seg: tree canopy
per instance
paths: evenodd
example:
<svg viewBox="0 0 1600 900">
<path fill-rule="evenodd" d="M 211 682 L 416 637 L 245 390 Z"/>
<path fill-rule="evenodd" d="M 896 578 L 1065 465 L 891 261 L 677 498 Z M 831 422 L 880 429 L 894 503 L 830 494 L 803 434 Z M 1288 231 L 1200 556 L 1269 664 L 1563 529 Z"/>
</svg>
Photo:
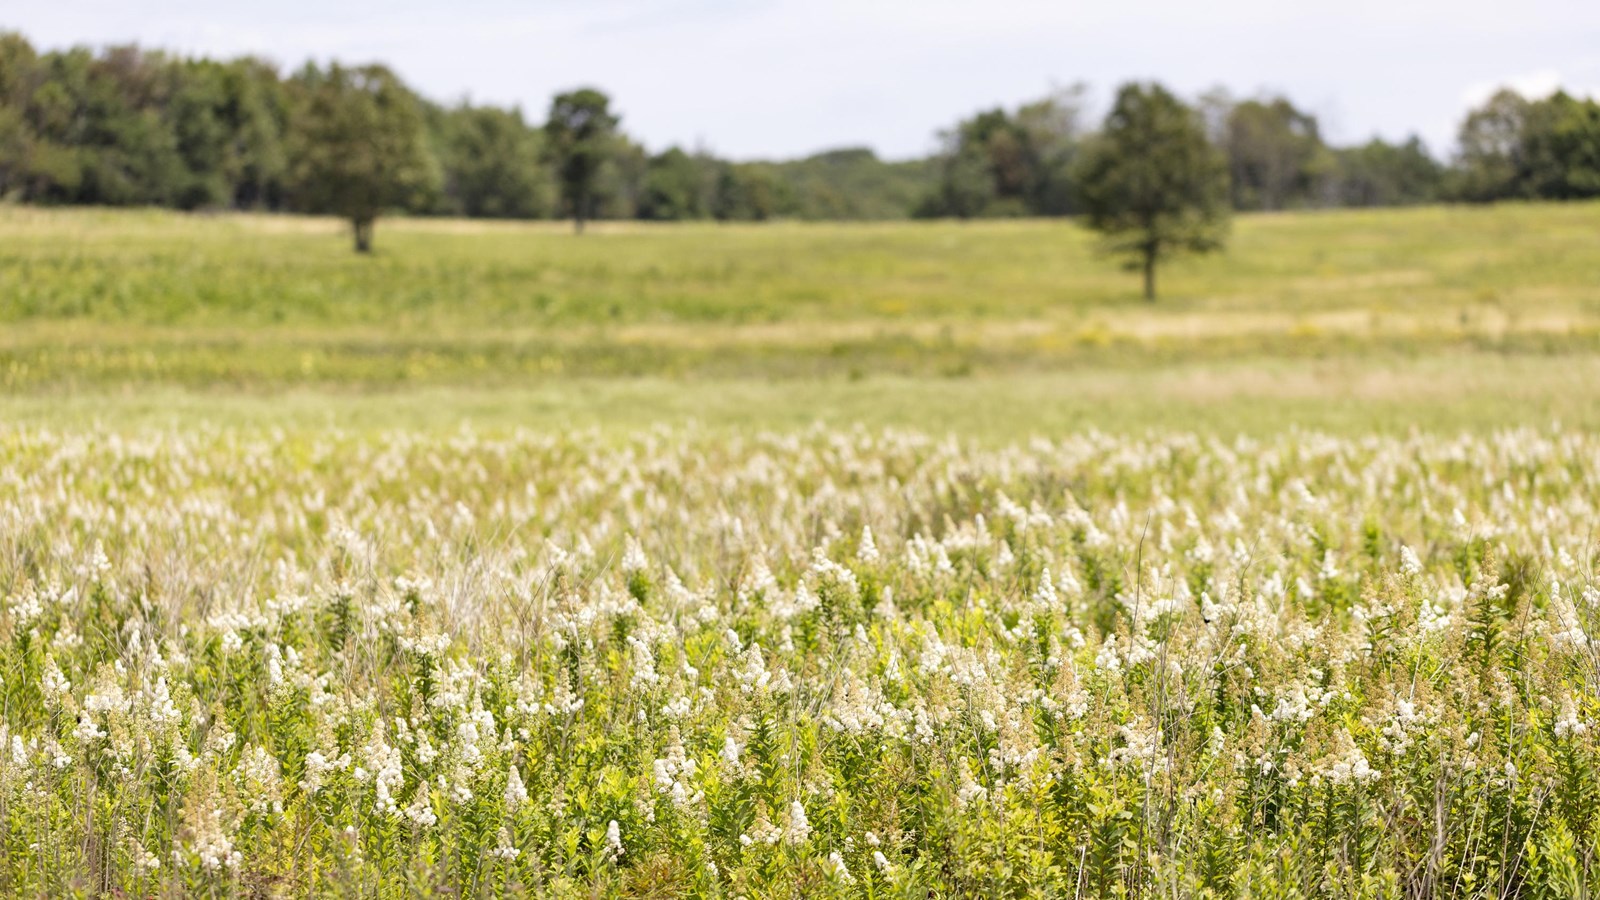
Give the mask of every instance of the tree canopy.
<svg viewBox="0 0 1600 900">
<path fill-rule="evenodd" d="M 498 218 L 538 218 L 552 213 L 555 200 L 542 160 L 543 144 L 540 133 L 528 127 L 519 111 L 464 104 L 441 114 L 443 120 L 434 127 L 444 179 L 445 212 L 473 217 Z"/>
<path fill-rule="evenodd" d="M 1121 88 L 1098 136 L 1085 147 L 1076 175 L 1088 225 L 1103 235 L 1110 253 L 1130 257 L 1130 265 L 1143 270 L 1145 299 L 1156 299 L 1156 268 L 1161 260 L 1181 252 L 1204 253 L 1222 248 L 1229 228 L 1227 161 L 1208 139 L 1200 116 L 1159 84 L 1130 83 Z"/>
<path fill-rule="evenodd" d="M 553 99 L 545 128 L 550 153 L 555 165 L 563 200 L 573 219 L 576 231 L 581 233 L 586 219 L 592 217 L 597 181 L 613 150 L 614 132 L 621 118 L 611 112 L 609 98 L 603 93 L 590 87 L 558 95 Z"/>
<path fill-rule="evenodd" d="M 1333 168 L 1333 154 L 1323 145 L 1317 118 L 1298 109 L 1284 97 L 1270 99 L 1245 101 L 1231 107 L 1225 120 L 1222 147 L 1228 159 L 1233 207 L 1240 210 L 1277 210 L 1313 205 L 1319 200 L 1318 185 Z"/>
<path fill-rule="evenodd" d="M 1431 156 L 1419 138 L 1413 136 L 1404 143 L 1396 144 L 1374 139 L 1363 145 L 1334 150 L 1334 168 L 1329 187 L 1331 205 L 1351 207 L 1399 206 L 1435 202 L 1443 198 L 1446 169 Z"/>
<path fill-rule="evenodd" d="M 335 64 L 324 71 L 309 65 L 290 84 L 296 96 L 291 133 L 292 189 L 301 208 L 340 216 L 352 222 L 356 251 L 370 251 L 374 221 L 383 212 L 417 203 L 419 197 L 437 190 L 440 177 L 434 157 L 429 154 L 418 101 L 390 71 L 378 65 L 347 69 Z"/>
<path fill-rule="evenodd" d="M 1466 199 L 1480 201 L 1507 199 L 1582 199 L 1600 196 L 1600 103 L 1559 92 L 1540 100 L 1531 100 L 1509 90 L 1501 90 L 1469 114 L 1460 129 L 1459 194 Z"/>
<path fill-rule="evenodd" d="M 921 200 L 917 212 L 921 216 L 970 218 L 982 216 L 1058 215 L 1075 212 L 1070 184 L 1070 167 L 1084 132 L 1082 115 L 1087 89 L 1082 84 L 1009 112 L 1001 107 L 982 112 L 941 134 L 943 148 L 935 160 L 939 176 L 935 187 Z"/>
</svg>

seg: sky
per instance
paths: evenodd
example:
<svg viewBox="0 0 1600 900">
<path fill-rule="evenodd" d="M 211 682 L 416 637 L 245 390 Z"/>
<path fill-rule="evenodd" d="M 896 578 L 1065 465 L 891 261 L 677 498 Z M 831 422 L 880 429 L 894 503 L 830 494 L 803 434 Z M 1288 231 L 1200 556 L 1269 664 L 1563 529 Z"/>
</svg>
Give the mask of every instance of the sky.
<svg viewBox="0 0 1600 900">
<path fill-rule="evenodd" d="M 1561 86 L 1575 93 L 1600 97 L 1600 1 L 1582 0 L 1344 0 L 1334 3 L 1287 0 L 1098 0 L 1094 2 L 895 0 L 459 0 L 453 3 L 379 0 L 0 0 L 0 29 L 18 30 L 41 48 L 133 42 L 192 55 L 262 55 L 290 69 L 308 60 L 388 63 L 414 88 L 432 99 L 516 105 L 540 121 L 554 92 L 593 85 L 611 94 L 626 131 L 655 151 L 677 143 L 737 159 L 784 158 L 842 146 L 870 146 L 887 158 L 909 158 L 935 150 L 937 131 L 980 109 L 1020 104 L 1077 82 L 1087 82 L 1102 110 L 1117 83 L 1155 78 L 1192 97 L 1219 85 L 1240 97 L 1279 92 L 1318 116 L 1327 138 L 1336 145 L 1420 134 L 1437 156 L 1449 155 L 1462 114 L 1503 84 L 1537 95 Z"/>
</svg>

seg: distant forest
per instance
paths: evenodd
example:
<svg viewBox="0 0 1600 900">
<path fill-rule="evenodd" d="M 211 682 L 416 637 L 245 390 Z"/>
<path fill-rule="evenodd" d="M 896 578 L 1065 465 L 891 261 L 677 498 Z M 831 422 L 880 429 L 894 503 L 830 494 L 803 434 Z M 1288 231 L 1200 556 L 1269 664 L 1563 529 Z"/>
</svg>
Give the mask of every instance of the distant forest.
<svg viewBox="0 0 1600 900">
<path fill-rule="evenodd" d="M 309 64 L 290 74 L 256 57 L 223 61 L 183 58 L 132 46 L 39 52 L 20 34 L 0 32 L 0 201 L 52 204 L 150 205 L 192 209 L 329 212 L 328 190 L 308 183 L 301 162 L 329 152 L 314 114 L 319 89 L 342 71 Z M 1087 92 L 1079 86 L 1015 108 L 983 111 L 939 133 L 940 150 L 925 160 L 885 161 L 866 148 L 848 148 L 781 162 L 736 162 L 675 146 L 653 155 L 618 126 L 594 156 L 593 190 L 581 199 L 592 218 L 657 220 L 870 219 L 1073 215 L 1080 211 L 1073 162 L 1095 129 L 1085 114 Z M 1600 196 L 1600 104 L 1561 93 L 1534 101 L 1504 90 L 1465 117 L 1451 158 L 1438 159 L 1417 139 L 1336 147 L 1325 142 L 1317 118 L 1282 97 L 1235 98 L 1217 90 L 1194 100 L 1191 107 L 1227 160 L 1233 206 L 1243 211 Z M 446 106 L 418 95 L 382 66 L 368 66 L 362 84 L 384 84 L 385 102 L 404 104 L 421 152 L 405 192 L 384 205 L 413 214 L 509 218 L 560 218 L 572 213 L 549 123 L 529 121 L 520 110 L 462 103 Z"/>
</svg>

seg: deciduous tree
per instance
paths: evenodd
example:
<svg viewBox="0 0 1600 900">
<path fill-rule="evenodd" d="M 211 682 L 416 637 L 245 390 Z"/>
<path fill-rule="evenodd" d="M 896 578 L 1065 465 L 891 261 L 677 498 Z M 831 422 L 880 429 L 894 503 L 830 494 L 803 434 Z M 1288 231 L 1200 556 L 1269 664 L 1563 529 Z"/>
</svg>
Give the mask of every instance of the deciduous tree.
<svg viewBox="0 0 1600 900">
<path fill-rule="evenodd" d="M 1222 248 L 1229 228 L 1228 176 L 1224 157 L 1208 140 L 1199 115 L 1159 84 L 1130 83 L 1122 87 L 1099 135 L 1084 150 L 1076 177 L 1089 226 L 1104 235 L 1109 252 L 1130 257 L 1130 266 L 1143 270 L 1145 299 L 1153 301 L 1156 295 L 1156 270 L 1160 261 L 1180 252 L 1210 252 Z"/>
<path fill-rule="evenodd" d="M 620 118 L 609 110 L 609 98 L 603 93 L 590 87 L 558 95 L 553 99 L 545 129 L 548 149 L 555 163 L 563 200 L 573 216 L 575 231 L 581 235 L 586 219 L 591 216 L 598 179 L 613 149 L 613 137 Z"/>
<path fill-rule="evenodd" d="M 299 206 L 308 210 L 338 215 L 351 221 L 356 252 L 370 252 L 375 221 L 383 212 L 412 203 L 418 194 L 438 189 L 438 167 L 428 148 L 418 101 L 390 71 L 378 65 L 347 69 L 336 64 L 324 72 L 310 66 L 296 78 L 292 136 L 293 181 Z"/>
<path fill-rule="evenodd" d="M 541 163 L 539 133 L 525 125 L 520 111 L 462 105 L 446 114 L 442 156 L 447 191 L 452 202 L 449 211 L 475 217 L 530 218 L 547 213 L 551 202 L 548 172 Z"/>
<path fill-rule="evenodd" d="M 1321 140 L 1318 122 L 1314 116 L 1298 109 L 1284 97 L 1262 100 L 1251 100 L 1236 104 L 1228 111 L 1223 130 L 1223 147 L 1228 159 L 1234 208 L 1242 210 L 1279 210 L 1315 203 L 1319 182 L 1332 171 L 1333 159 Z"/>
</svg>

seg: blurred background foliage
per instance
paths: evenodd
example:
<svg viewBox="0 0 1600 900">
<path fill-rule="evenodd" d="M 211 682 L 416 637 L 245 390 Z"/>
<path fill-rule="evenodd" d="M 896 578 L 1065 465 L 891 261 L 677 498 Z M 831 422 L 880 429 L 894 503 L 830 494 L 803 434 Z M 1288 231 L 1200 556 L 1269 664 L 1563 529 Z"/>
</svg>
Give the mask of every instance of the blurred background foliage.
<svg viewBox="0 0 1600 900">
<path fill-rule="evenodd" d="M 519 111 L 463 102 L 448 106 L 419 96 L 383 66 L 306 66 L 289 74 L 259 57 L 219 60 L 185 58 L 132 46 L 40 52 L 21 34 L 0 33 L 0 198 L 42 204 L 150 205 L 176 208 L 339 213 L 327 190 L 317 190 L 304 159 L 318 154 L 314 118 L 305 114 L 320 86 L 354 72 L 398 95 L 408 109 L 373 132 L 423 149 L 417 175 L 388 207 L 417 215 L 536 219 L 568 215 L 559 175 L 564 158 L 549 143 L 550 128 Z M 1072 169 L 1085 140 L 1093 136 L 1085 87 L 1078 84 L 1019 107 L 982 110 L 938 133 L 938 151 L 924 159 L 884 160 L 865 147 L 836 149 L 792 161 L 733 161 L 701 148 L 669 147 L 654 153 L 626 135 L 626 121 L 608 133 L 588 202 L 593 218 L 660 220 L 868 219 L 1068 216 L 1081 211 Z M 1217 89 L 1191 102 L 1228 161 L 1232 204 L 1240 211 L 1600 197 L 1600 104 L 1561 93 L 1535 100 L 1504 90 L 1467 115 L 1450 158 L 1438 157 L 1418 139 L 1340 147 L 1328 144 L 1315 116 L 1280 96 L 1237 98 Z"/>
</svg>

